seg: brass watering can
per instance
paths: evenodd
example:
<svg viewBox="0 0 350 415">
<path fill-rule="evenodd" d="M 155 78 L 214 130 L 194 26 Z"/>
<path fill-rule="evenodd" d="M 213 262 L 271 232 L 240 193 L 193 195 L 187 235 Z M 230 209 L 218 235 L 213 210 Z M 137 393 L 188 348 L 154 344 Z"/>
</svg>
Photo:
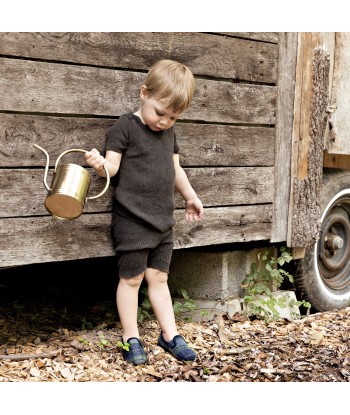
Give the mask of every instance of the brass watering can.
<svg viewBox="0 0 350 415">
<path fill-rule="evenodd" d="M 77 152 L 86 153 L 86 150 L 78 149 L 71 149 L 64 152 L 57 158 L 55 165 L 51 189 L 47 183 L 47 176 L 49 165 L 49 155 L 45 150 L 36 144 L 34 146 L 43 151 L 47 158 L 44 176 L 44 184 L 49 193 L 45 201 L 45 206 L 49 213 L 53 216 L 60 219 L 74 219 L 79 217 L 82 213 L 85 202 L 90 199 L 95 199 L 103 195 L 108 189 L 110 182 L 110 178 L 108 170 L 104 167 L 107 181 L 104 189 L 97 196 L 86 197 L 91 183 L 91 179 L 88 171 L 81 166 L 71 163 L 58 165 L 61 158 L 66 154 L 72 152 Z"/>
</svg>

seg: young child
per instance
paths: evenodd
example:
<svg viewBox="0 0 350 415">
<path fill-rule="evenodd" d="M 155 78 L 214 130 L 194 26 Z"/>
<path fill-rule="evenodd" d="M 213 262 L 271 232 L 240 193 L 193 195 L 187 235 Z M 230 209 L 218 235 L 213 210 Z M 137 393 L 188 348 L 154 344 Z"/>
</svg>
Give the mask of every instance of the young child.
<svg viewBox="0 0 350 415">
<path fill-rule="evenodd" d="M 195 361 L 196 355 L 177 330 L 170 292 L 167 281 L 173 248 L 174 204 L 174 187 L 180 193 L 185 201 L 185 218 L 190 221 L 199 221 L 203 215 L 203 206 L 179 163 L 178 146 L 174 129 L 175 122 L 190 105 L 194 93 L 195 81 L 191 70 L 179 62 L 168 60 L 162 60 L 155 63 L 150 69 L 140 91 L 141 107 L 134 113 L 127 113 L 121 116 L 107 134 L 104 158 L 95 148 L 85 154 L 86 161 L 100 176 L 105 176 L 104 165 L 107 169 L 111 177 L 116 176 L 114 195 L 114 204 L 111 227 L 118 263 L 120 278 L 116 295 L 117 307 L 123 334 L 122 341 L 129 344 L 129 351 L 123 350 L 124 359 L 136 365 L 146 363 L 147 357 L 139 336 L 137 322 L 138 292 L 143 279 L 147 282 L 149 299 L 161 330 L 157 344 L 180 360 Z"/>
</svg>

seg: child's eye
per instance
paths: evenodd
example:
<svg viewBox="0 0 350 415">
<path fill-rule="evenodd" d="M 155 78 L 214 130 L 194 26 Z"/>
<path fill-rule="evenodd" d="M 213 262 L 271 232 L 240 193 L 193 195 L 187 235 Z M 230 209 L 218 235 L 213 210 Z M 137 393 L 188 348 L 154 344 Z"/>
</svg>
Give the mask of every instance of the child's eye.
<svg viewBox="0 0 350 415">
<path fill-rule="evenodd" d="M 164 114 L 156 110 L 156 114 L 159 116 L 163 116 Z"/>
</svg>

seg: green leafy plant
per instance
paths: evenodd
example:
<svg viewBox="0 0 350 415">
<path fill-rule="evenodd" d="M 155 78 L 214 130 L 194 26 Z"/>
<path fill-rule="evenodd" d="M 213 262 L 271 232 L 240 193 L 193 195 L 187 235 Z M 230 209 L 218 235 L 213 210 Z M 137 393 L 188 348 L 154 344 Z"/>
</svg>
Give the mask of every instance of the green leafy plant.
<svg viewBox="0 0 350 415">
<path fill-rule="evenodd" d="M 305 301 L 293 302 L 285 296 L 276 297 L 271 293 L 278 290 L 282 284 L 287 279 L 290 283 L 294 283 L 294 279 L 292 275 L 281 267 L 288 263 L 293 259 L 290 251 L 285 247 L 280 247 L 278 251 L 279 255 L 274 257 L 268 249 L 258 255 L 258 262 L 251 265 L 250 273 L 247 274 L 241 285 L 245 290 L 246 294 L 243 298 L 243 302 L 245 305 L 245 314 L 249 316 L 255 316 L 259 318 L 263 318 L 266 322 L 273 320 L 277 320 L 281 317 L 277 307 L 282 308 L 288 307 L 291 309 L 297 305 L 302 305 L 307 308 L 311 308 L 311 304 Z"/>
<path fill-rule="evenodd" d="M 89 344 L 89 341 L 88 340 L 81 337 L 78 338 L 78 339 L 82 344 L 87 345 Z"/>
<path fill-rule="evenodd" d="M 151 304 L 149 299 L 148 294 L 147 288 L 143 287 L 142 286 L 141 291 L 141 292 L 144 296 L 144 298 L 142 302 L 138 308 L 137 319 L 138 322 L 140 323 L 146 320 L 152 319 L 153 313 Z"/>
<path fill-rule="evenodd" d="M 25 308 L 26 307 L 22 304 L 21 304 L 16 300 L 12 305 L 13 309 L 17 312 L 23 311 Z"/>
<path fill-rule="evenodd" d="M 202 319 L 209 316 L 209 314 L 208 310 L 201 310 L 200 315 Z"/>
<path fill-rule="evenodd" d="M 128 343 L 124 343 L 120 341 L 118 341 L 117 346 L 122 349 L 128 351 L 129 351 L 130 347 L 130 344 Z"/>
<path fill-rule="evenodd" d="M 99 336 L 100 340 L 98 344 L 96 345 L 101 349 L 103 349 L 111 343 L 106 339 L 104 337 L 101 333 Z"/>
<path fill-rule="evenodd" d="M 178 317 L 187 312 L 193 311 L 197 308 L 197 304 L 194 300 L 190 299 L 188 292 L 184 289 L 180 289 L 179 293 L 184 300 L 185 301 L 180 301 L 176 300 L 173 304 L 174 314 Z M 147 288 L 141 288 L 141 292 L 144 296 L 143 302 L 139 305 L 138 310 L 137 319 L 139 323 L 154 318 L 154 314 L 153 313 L 151 304 L 148 295 Z M 185 320 L 190 321 L 191 319 L 190 317 L 186 317 Z"/>
<path fill-rule="evenodd" d="M 84 330 L 89 330 L 93 329 L 93 323 L 92 323 L 88 321 L 87 321 L 85 317 L 84 317 L 82 318 L 81 319 L 81 329 Z"/>
<path fill-rule="evenodd" d="M 197 309 L 197 305 L 195 301 L 189 297 L 188 293 L 185 289 L 181 289 L 180 288 L 179 293 L 185 301 L 181 301 L 175 300 L 173 306 L 174 310 L 174 314 L 180 318 L 182 314 L 187 313 L 193 311 Z M 186 316 L 185 319 L 187 321 L 191 321 L 191 317 Z"/>
</svg>

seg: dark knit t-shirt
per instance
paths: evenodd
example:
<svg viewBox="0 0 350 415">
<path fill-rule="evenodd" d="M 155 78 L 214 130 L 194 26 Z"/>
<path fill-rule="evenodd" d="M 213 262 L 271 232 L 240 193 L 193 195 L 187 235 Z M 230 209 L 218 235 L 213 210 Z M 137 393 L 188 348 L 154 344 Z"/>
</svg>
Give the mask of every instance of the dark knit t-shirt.
<svg viewBox="0 0 350 415">
<path fill-rule="evenodd" d="M 115 185 L 114 196 L 115 200 L 114 207 L 114 213 L 132 222 L 142 225 L 159 233 L 163 233 L 169 231 L 175 223 L 174 216 L 174 200 L 175 172 L 173 158 L 173 153 L 178 153 L 179 149 L 176 140 L 175 132 L 173 128 L 157 132 L 151 130 L 148 126 L 143 124 L 140 118 L 131 112 L 121 116 L 109 131 L 107 135 L 105 148 L 122 154 L 121 164 L 116 177 L 113 181 Z"/>
</svg>

